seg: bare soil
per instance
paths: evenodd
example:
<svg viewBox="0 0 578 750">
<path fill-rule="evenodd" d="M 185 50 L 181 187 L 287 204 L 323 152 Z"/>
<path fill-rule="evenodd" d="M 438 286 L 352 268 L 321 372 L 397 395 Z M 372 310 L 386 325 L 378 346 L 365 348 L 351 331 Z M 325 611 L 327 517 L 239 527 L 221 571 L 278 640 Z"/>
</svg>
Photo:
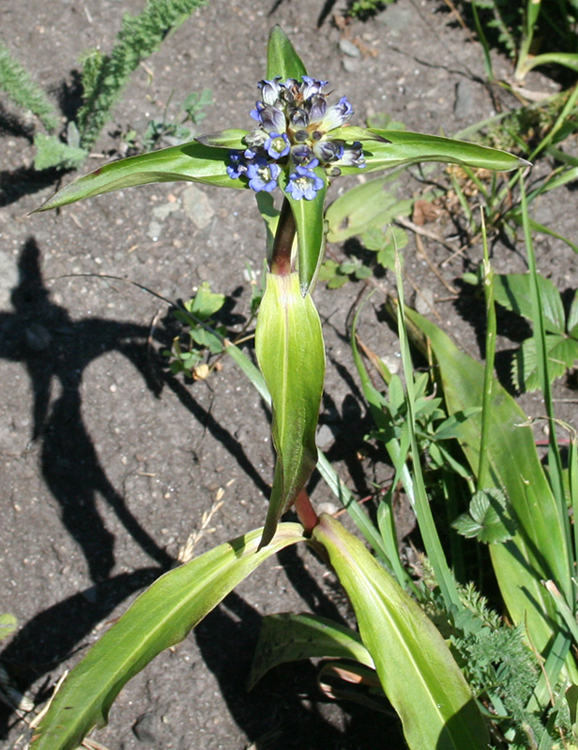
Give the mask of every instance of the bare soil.
<svg viewBox="0 0 578 750">
<path fill-rule="evenodd" d="M 0 659 L 19 688 L 39 703 L 66 668 L 70 668 L 140 591 L 173 564 L 179 550 L 224 489 L 223 503 L 195 548 L 197 553 L 263 524 L 274 463 L 267 409 L 231 360 L 206 381 L 191 383 L 170 375 L 159 352 L 169 344 L 173 327 L 167 305 L 126 281 L 96 278 L 105 273 L 131 280 L 171 299 L 188 299 L 203 280 L 229 297 L 223 321 L 234 333 L 249 317 L 250 288 L 245 266 L 261 271 L 266 237 L 250 193 L 167 183 L 110 194 L 48 214 L 27 216 L 58 187 L 53 175 L 37 175 L 31 166 L 33 125 L 0 97 L 0 608 L 18 617 L 19 633 L 4 646 Z M 211 88 L 215 102 L 202 124 L 203 131 L 250 126 L 249 117 L 265 67 L 268 30 L 276 22 L 289 34 L 312 75 L 330 80 L 337 95 L 348 94 L 360 125 L 368 115 L 386 112 L 412 130 L 451 134 L 496 112 L 485 85 L 481 51 L 439 1 L 401 0 L 373 19 L 338 30 L 328 17 L 334 3 L 309 0 L 210 0 L 136 71 L 85 168 L 86 172 L 119 153 L 119 131 L 144 131 L 148 120 L 173 113 L 189 92 Z M 249 695 L 245 683 L 262 615 L 278 611 L 311 611 L 351 623 L 351 612 L 332 574 L 307 550 L 291 548 L 257 570 L 179 646 L 162 654 L 123 690 L 97 740 L 113 750 L 155 747 L 159 750 L 335 748 L 403 747 L 396 720 L 364 708 L 327 701 L 318 689 L 312 664 L 278 667 Z M 68 115 L 78 103 L 78 59 L 90 47 L 110 50 L 124 12 L 139 13 L 143 0 L 5 0 L 0 5 L 1 38 Z M 351 488 L 363 498 L 371 493 L 371 482 L 385 482 L 392 472 L 364 439 L 371 426 L 348 348 L 350 313 L 362 290 L 361 283 L 350 283 L 337 292 L 319 285 L 314 295 L 325 326 L 329 371 L 321 419 L 324 447 Z M 479 357 L 480 309 L 448 291 L 417 250 L 413 237 L 404 255 L 409 292 L 430 300 L 433 317 L 469 352 Z M 362 337 L 379 355 L 396 362 L 398 344 L 382 316 L 383 292 L 394 288 L 387 274 L 363 316 Z M 563 290 L 577 287 L 577 258 L 562 242 L 538 236 L 539 268 Z M 577 240 L 576 195 L 564 189 L 550 194 L 535 206 L 535 219 Z M 25 747 L 26 724 L 0 705 L 0 738 L 6 748 Z M 481 260 L 478 246 L 438 270 L 450 286 Z M 525 270 L 521 242 L 514 249 L 496 244 L 493 261 L 498 272 Z M 424 238 L 426 253 L 436 267 L 451 254 L 443 244 Z M 336 502 L 317 476 L 311 482 L 314 503 Z M 552 93 L 556 84 L 537 74 L 528 78 L 527 87 Z M 578 428 L 575 405 L 559 402 L 561 417 Z M 543 413 L 540 399 L 529 395 L 522 403 L 532 417 Z M 450 221 L 442 219 L 431 228 L 446 237 L 455 232 Z M 331 187 L 333 198 L 357 180 L 343 178 Z M 573 399 L 566 381 L 554 392 L 558 399 Z M 510 62 L 495 56 L 497 73 L 507 75 Z M 408 195 L 420 188 L 407 178 Z M 329 251 L 342 258 L 343 249 L 334 245 Z M 503 337 L 502 349 L 516 345 Z"/>
</svg>

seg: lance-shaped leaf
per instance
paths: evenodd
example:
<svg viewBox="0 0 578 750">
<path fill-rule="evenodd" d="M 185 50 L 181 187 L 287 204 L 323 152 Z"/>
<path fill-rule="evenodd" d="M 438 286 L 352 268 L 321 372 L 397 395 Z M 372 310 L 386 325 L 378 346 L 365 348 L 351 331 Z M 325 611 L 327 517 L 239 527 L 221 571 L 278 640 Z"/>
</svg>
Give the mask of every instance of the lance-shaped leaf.
<svg viewBox="0 0 578 750">
<path fill-rule="evenodd" d="M 312 200 L 296 200 L 285 190 L 289 181 L 288 176 L 285 172 L 281 173 L 279 181 L 282 189 L 290 204 L 296 225 L 298 242 L 299 278 L 303 296 L 313 288 L 323 259 L 325 247 L 325 238 L 323 214 L 327 183 L 325 171 L 318 166 L 314 171 L 317 176 L 323 180 L 324 185 L 322 189 L 318 190 Z"/>
<path fill-rule="evenodd" d="M 302 61 L 296 52 L 292 44 L 280 26 L 276 25 L 271 30 L 269 37 L 267 55 L 267 79 L 272 80 L 278 75 L 282 81 L 292 78 L 300 81 L 302 76 L 308 74 Z"/>
<path fill-rule="evenodd" d="M 510 512 L 517 525 L 512 540 L 488 546 L 502 596 L 513 622 L 527 627 L 529 638 L 536 649 L 542 652 L 550 645 L 561 620 L 540 582 L 552 578 L 563 592 L 572 592 L 569 578 L 568 549 L 563 525 L 554 496 L 546 478 L 537 453 L 531 428 L 524 413 L 512 398 L 495 379 L 492 388 L 489 437 L 487 446 L 488 470 L 482 480 L 484 488 L 495 487 L 504 491 L 508 499 Z M 454 414 L 482 404 L 484 367 L 459 349 L 439 328 L 412 310 L 406 309 L 408 320 L 428 337 L 435 357 L 449 414 Z M 459 440 L 474 474 L 478 473 L 482 420 L 481 414 L 473 414 L 459 425 Z M 574 675 L 573 657 L 569 655 L 567 663 Z"/>
<path fill-rule="evenodd" d="M 363 141 L 363 148 L 367 166 L 364 172 L 371 172 L 406 164 L 433 161 L 452 163 L 497 171 L 508 171 L 528 165 L 527 161 L 500 150 L 458 140 L 442 137 L 403 131 L 370 129 L 373 134 L 379 136 L 389 142 Z M 358 173 L 358 167 L 344 167 L 342 171 L 346 173 Z"/>
<path fill-rule="evenodd" d="M 351 659 L 372 668 L 374 664 L 358 633 L 331 620 L 308 613 L 279 613 L 264 617 L 247 688 L 252 689 L 265 673 L 276 666 L 283 663 L 317 657 L 321 658 L 334 657 L 344 659 Z"/>
<path fill-rule="evenodd" d="M 55 696 L 48 712 L 39 724 L 31 745 L 34 750 L 75 750 L 92 728 L 106 723 L 110 707 L 123 686 L 161 651 L 183 640 L 191 629 L 263 561 L 280 550 L 303 539 L 303 529 L 299 524 L 280 524 L 274 539 L 266 549 L 257 550 L 262 531 L 258 529 L 213 549 L 187 564 L 165 574 L 137 599 L 120 619 L 92 648 L 85 657 L 70 673 Z"/>
<path fill-rule="evenodd" d="M 310 295 L 302 296 L 298 273 L 283 276 L 267 274 L 267 286 L 259 312 L 255 337 L 256 355 L 272 399 L 272 435 L 277 457 L 274 480 L 263 538 L 261 544 L 266 545 L 273 536 L 279 517 L 289 509 L 309 478 L 317 462 L 315 435 L 324 381 L 325 365 L 324 345 L 320 320 Z"/>
<path fill-rule="evenodd" d="M 240 188 L 248 187 L 241 180 L 229 178 L 226 170 L 229 160 L 229 150 L 222 148 L 213 148 L 195 142 L 185 144 L 109 163 L 89 174 L 76 179 L 64 187 L 36 211 L 43 211 L 59 207 L 90 197 L 124 188 L 152 183 L 179 181 L 199 182 L 223 187 Z"/>
<path fill-rule="evenodd" d="M 326 548 L 333 566 L 354 608 L 362 640 L 372 657 L 385 694 L 400 716 L 406 741 L 411 750 L 485 750 L 488 745 L 488 736 L 485 724 L 463 675 L 439 632 L 420 608 L 371 555 L 361 542 L 330 516 L 322 513 L 319 525 L 313 530 L 313 537 Z"/>
</svg>

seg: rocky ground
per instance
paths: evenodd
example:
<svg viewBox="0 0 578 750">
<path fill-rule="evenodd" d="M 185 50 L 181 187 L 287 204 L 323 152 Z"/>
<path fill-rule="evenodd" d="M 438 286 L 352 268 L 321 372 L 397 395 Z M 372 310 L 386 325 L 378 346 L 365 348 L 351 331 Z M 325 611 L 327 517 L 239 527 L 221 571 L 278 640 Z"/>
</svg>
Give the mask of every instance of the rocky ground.
<svg viewBox="0 0 578 750">
<path fill-rule="evenodd" d="M 274 461 L 267 409 L 231 360 L 207 380 L 191 384 L 170 375 L 159 354 L 173 331 L 168 306 L 124 278 L 172 299 L 188 299 L 204 280 L 228 298 L 223 323 L 238 331 L 248 319 L 251 291 L 246 268 L 261 273 L 266 236 L 250 193 L 183 184 L 155 185 L 109 194 L 47 214 L 28 216 L 58 185 L 33 173 L 30 123 L 0 97 L 0 531 L 0 609 L 18 617 L 19 633 L 5 646 L 0 659 L 20 689 L 38 701 L 142 589 L 171 564 L 203 516 L 223 500 L 196 544 L 196 553 L 263 524 Z M 119 132 L 144 131 L 148 120 L 172 113 L 189 92 L 210 88 L 214 97 L 201 130 L 249 127 L 257 81 L 265 75 L 267 33 L 273 23 L 281 23 L 313 76 L 329 79 L 335 92 L 352 100 L 358 122 L 385 112 L 412 130 L 451 134 L 496 112 L 485 86 L 481 50 L 437 0 L 401 0 L 370 21 L 337 28 L 326 11 L 334 4 L 311 0 L 239 1 L 210 0 L 136 71 L 84 170 L 91 170 L 123 148 Z M 325 701 L 316 685 L 314 668 L 307 664 L 277 668 L 249 695 L 244 686 L 262 614 L 301 609 L 351 622 L 350 611 L 333 577 L 308 550 L 291 548 L 265 564 L 178 646 L 164 653 L 125 687 L 111 712 L 109 725 L 95 736 L 111 750 L 154 747 L 160 750 L 369 748 L 382 733 L 391 747 L 401 746 L 395 721 L 364 709 Z M 66 113 L 77 97 L 79 56 L 89 48 L 111 49 L 123 12 L 138 13 L 142 0 L 6 0 L 0 6 L 0 36 Z M 361 283 L 351 283 L 336 292 L 319 285 L 315 293 L 327 341 L 328 369 L 319 440 L 345 481 L 362 497 L 391 474 L 387 465 L 364 457 L 364 437 L 371 427 L 349 352 L 350 311 L 360 295 Z M 475 319 L 447 287 L 480 260 L 479 246 L 456 258 L 434 275 L 412 239 L 404 254 L 408 286 L 418 290 L 417 299 L 469 351 L 479 357 Z M 381 316 L 383 294 L 394 282 L 386 275 L 364 316 L 361 335 L 395 369 L 398 343 Z M 541 268 L 562 290 L 576 287 L 577 259 L 562 242 L 541 236 L 536 244 Z M 535 206 L 535 219 L 577 239 L 574 194 L 556 191 Z M 8 749 L 25 747 L 26 725 L 0 706 L 0 738 Z M 520 248 L 496 247 L 494 262 L 498 271 L 525 270 Z M 451 253 L 444 245 L 425 239 L 429 258 L 436 266 Z M 328 489 L 314 477 L 311 496 L 316 503 L 336 503 Z M 556 90 L 551 80 L 535 75 L 526 85 L 549 92 Z M 578 427 L 573 404 L 560 402 L 561 416 Z M 331 198 L 357 182 L 354 177 L 333 184 Z M 537 397 L 524 400 L 528 413 L 541 414 Z M 508 75 L 509 62 L 496 56 L 497 74 Z M 573 399 L 563 382 L 555 390 L 558 399 Z M 435 232 L 451 235 L 452 226 L 440 220 Z M 419 187 L 408 178 L 405 183 L 409 195 Z"/>
</svg>

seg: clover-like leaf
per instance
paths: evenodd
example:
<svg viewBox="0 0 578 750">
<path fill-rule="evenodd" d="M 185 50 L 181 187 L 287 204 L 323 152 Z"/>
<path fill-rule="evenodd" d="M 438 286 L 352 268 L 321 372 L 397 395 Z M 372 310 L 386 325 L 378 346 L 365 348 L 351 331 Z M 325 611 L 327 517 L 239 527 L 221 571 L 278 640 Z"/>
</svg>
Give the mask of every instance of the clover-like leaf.
<svg viewBox="0 0 578 750">
<path fill-rule="evenodd" d="M 469 508 L 469 512 L 461 515 L 452 525 L 461 535 L 470 538 L 477 538 L 480 542 L 491 543 L 504 542 L 512 538 L 517 525 L 509 515 L 507 509 L 507 499 L 504 491 L 496 488 L 481 489 L 473 495 Z"/>
</svg>

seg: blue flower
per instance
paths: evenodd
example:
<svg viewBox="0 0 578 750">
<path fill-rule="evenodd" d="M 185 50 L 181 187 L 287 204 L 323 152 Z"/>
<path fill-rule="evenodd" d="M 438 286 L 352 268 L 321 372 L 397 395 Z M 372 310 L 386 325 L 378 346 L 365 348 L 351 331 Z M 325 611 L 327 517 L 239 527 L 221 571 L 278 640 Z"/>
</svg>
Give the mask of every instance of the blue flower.
<svg viewBox="0 0 578 750">
<path fill-rule="evenodd" d="M 344 152 L 337 162 L 338 166 L 355 166 L 359 168 L 365 168 L 366 165 L 362 146 L 361 142 L 356 141 L 351 145 L 346 145 L 344 148 Z"/>
<path fill-rule="evenodd" d="M 287 191 L 295 201 L 304 198 L 307 200 L 313 200 L 317 192 L 322 189 L 324 185 L 324 181 L 320 178 L 311 170 L 319 164 L 315 158 L 307 167 L 301 166 L 297 166 L 295 172 L 289 176 L 289 182 L 287 186 Z"/>
<path fill-rule="evenodd" d="M 314 144 L 313 151 L 315 155 L 321 163 L 330 163 L 340 160 L 344 157 L 345 149 L 345 142 L 341 140 L 330 141 L 322 140 Z"/>
<path fill-rule="evenodd" d="M 258 83 L 258 86 L 261 90 L 262 100 L 265 104 L 274 105 L 276 104 L 281 92 L 282 86 L 279 82 L 281 76 L 277 76 L 271 81 L 267 80 L 263 80 Z"/>
<path fill-rule="evenodd" d="M 242 152 L 233 150 L 229 152 L 230 165 L 227 166 L 227 173 L 232 179 L 236 179 L 247 172 L 247 165 L 244 159 L 244 155 Z"/>
<path fill-rule="evenodd" d="M 314 79 L 308 76 L 302 76 L 303 84 L 301 84 L 301 94 L 305 100 L 312 96 L 321 92 L 321 89 L 325 87 L 328 83 L 328 81 L 322 81 Z"/>
<path fill-rule="evenodd" d="M 346 125 L 354 111 L 345 95 L 331 108 L 327 103 L 328 95 L 322 92 L 329 82 L 305 76 L 299 81 L 293 78 L 283 81 L 277 76 L 271 80 L 264 79 L 258 83 L 261 95 L 250 115 L 259 124 L 256 129 L 246 134 L 243 141 L 247 149 L 232 151 L 226 173 L 233 179 L 246 178 L 252 190 L 270 192 L 276 188 L 281 169 L 289 175 L 287 191 L 294 199 L 312 200 L 324 183 L 312 170 L 318 166 L 324 168 L 329 177 L 338 175 L 341 167 L 365 167 L 363 151 L 360 141 L 347 144 L 341 133 L 335 133 L 333 138 L 331 132 Z"/>
<path fill-rule="evenodd" d="M 273 131 L 274 132 L 269 133 L 269 137 L 264 144 L 264 148 L 272 159 L 278 159 L 284 157 L 289 153 L 291 146 L 288 136 L 284 133 L 281 134 Z"/>
<path fill-rule="evenodd" d="M 255 161 L 248 165 L 246 175 L 249 180 L 249 187 L 256 192 L 264 191 L 271 192 L 277 187 L 277 182 L 281 169 L 276 163 L 270 164 L 264 157 L 258 157 Z"/>
<path fill-rule="evenodd" d="M 342 126 L 347 122 L 353 113 L 353 109 L 348 101 L 346 95 L 340 99 L 338 104 L 329 108 L 321 124 L 319 129 L 326 132 Z"/>
<path fill-rule="evenodd" d="M 273 131 L 278 132 L 284 132 L 286 128 L 286 121 L 284 113 L 279 109 L 271 105 L 258 101 L 255 109 L 250 112 L 251 117 L 259 122 L 265 130 L 269 133 Z"/>
</svg>

